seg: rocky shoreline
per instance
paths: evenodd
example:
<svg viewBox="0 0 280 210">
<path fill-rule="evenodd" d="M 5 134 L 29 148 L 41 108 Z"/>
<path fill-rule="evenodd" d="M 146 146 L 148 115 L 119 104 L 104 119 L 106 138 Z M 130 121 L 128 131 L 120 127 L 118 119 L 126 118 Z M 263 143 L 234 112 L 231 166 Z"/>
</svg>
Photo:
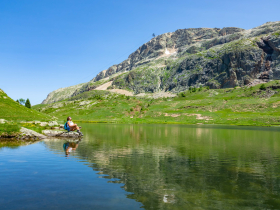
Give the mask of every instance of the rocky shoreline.
<svg viewBox="0 0 280 210">
<path fill-rule="evenodd" d="M 38 141 L 44 139 L 53 137 L 57 138 L 61 137 L 65 138 L 78 138 L 80 137 L 78 133 L 74 131 L 67 132 L 69 131 L 64 130 L 63 125 L 59 125 L 56 121 L 46 122 L 34 121 L 32 121 L 28 122 L 20 122 L 20 124 L 24 124 L 31 125 L 39 127 L 45 127 L 49 128 L 41 131 L 43 133 L 39 133 L 33 130 L 23 127 L 22 126 L 18 132 L 14 132 L 9 134 L 5 133 L 0 134 L 0 140 L 2 139 L 29 141 Z M 12 123 L 0 118 L 0 122 L 1 124 L 8 123 Z"/>
<path fill-rule="evenodd" d="M 0 135 L 0 139 L 20 140 L 36 141 L 51 137 L 55 137 L 57 138 L 61 137 L 66 138 L 64 137 L 73 138 L 79 138 L 80 136 L 77 132 L 71 131 L 70 132 L 58 130 L 45 130 L 41 131 L 45 134 L 41 134 L 29 129 L 22 127 L 19 133 L 17 133 L 9 135 Z"/>
</svg>

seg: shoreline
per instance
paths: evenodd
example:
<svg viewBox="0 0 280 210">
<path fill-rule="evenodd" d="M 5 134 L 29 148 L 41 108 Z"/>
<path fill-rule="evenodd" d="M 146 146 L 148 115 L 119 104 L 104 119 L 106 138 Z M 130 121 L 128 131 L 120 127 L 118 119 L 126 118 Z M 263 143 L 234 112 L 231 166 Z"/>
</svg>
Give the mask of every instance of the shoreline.
<svg viewBox="0 0 280 210">
<path fill-rule="evenodd" d="M 140 122 L 132 122 L 110 121 L 91 121 L 87 120 L 85 121 L 79 120 L 75 120 L 75 122 L 80 123 L 84 123 L 101 124 L 144 124 L 142 125 L 148 124 L 152 124 L 161 125 L 159 124 L 166 125 L 197 125 L 195 126 L 204 125 L 209 125 L 234 126 L 239 126 L 256 127 L 279 127 L 280 129 L 280 125 L 275 124 L 267 125 L 258 125 L 240 124 L 223 124 L 215 123 L 211 124 L 203 123 L 193 123 L 175 122 L 152 122 L 154 121 L 148 122 L 144 122 L 146 123 Z"/>
</svg>

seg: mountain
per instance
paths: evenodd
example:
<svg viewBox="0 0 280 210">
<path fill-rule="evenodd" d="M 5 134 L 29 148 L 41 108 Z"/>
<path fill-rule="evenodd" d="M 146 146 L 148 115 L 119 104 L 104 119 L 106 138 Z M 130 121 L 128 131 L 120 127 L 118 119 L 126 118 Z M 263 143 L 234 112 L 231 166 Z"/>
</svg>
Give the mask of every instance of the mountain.
<svg viewBox="0 0 280 210">
<path fill-rule="evenodd" d="M 112 66 L 106 70 L 102 71 L 94 78 L 87 83 L 56 90 L 48 95 L 43 104 L 51 103 L 75 96 L 87 91 L 94 90 L 106 90 L 114 92 L 134 95 L 147 93 L 168 92 L 176 93 L 184 91 L 192 87 L 208 86 L 212 89 L 227 88 L 238 86 L 242 86 L 271 80 L 280 79 L 280 21 L 275 22 L 269 22 L 255 28 L 247 30 L 234 27 L 227 27 L 222 29 L 216 28 L 200 28 L 180 29 L 174 32 L 160 35 L 152 39 L 140 47 L 134 52 L 122 63 Z"/>
</svg>

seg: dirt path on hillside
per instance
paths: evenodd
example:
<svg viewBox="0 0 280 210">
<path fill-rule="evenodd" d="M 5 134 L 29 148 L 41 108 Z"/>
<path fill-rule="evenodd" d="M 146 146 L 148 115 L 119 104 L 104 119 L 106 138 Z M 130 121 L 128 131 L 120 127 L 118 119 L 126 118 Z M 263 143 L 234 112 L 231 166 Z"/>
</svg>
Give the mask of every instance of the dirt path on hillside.
<svg viewBox="0 0 280 210">
<path fill-rule="evenodd" d="M 106 90 L 115 93 L 119 94 L 123 94 L 127 96 L 133 96 L 135 95 L 131 92 L 126 90 L 120 89 L 108 89 L 110 90 L 106 89 L 112 85 L 112 81 L 108 82 L 103 84 L 98 87 L 94 89 L 97 90 Z M 153 98 L 157 99 L 155 98 L 170 97 L 174 97 L 177 95 L 169 92 L 165 92 L 161 91 L 163 92 L 158 92 L 150 94 L 148 93 L 141 93 L 135 96 L 141 96 L 139 97 L 147 96 Z"/>
<path fill-rule="evenodd" d="M 108 82 L 94 89 L 97 90 L 107 90 L 108 87 L 111 86 L 112 82 L 113 81 Z"/>
<path fill-rule="evenodd" d="M 128 96 L 134 96 L 133 93 L 130 92 L 126 90 L 120 89 L 113 89 L 107 90 L 108 87 L 112 85 L 112 81 L 108 82 L 94 89 L 97 90 L 106 90 L 114 93 L 121 94 Z"/>
<path fill-rule="evenodd" d="M 133 93 L 130 92 L 126 90 L 120 89 L 112 89 L 108 91 L 120 94 L 123 94 L 127 96 L 134 96 Z"/>
<path fill-rule="evenodd" d="M 147 96 L 148 97 L 155 98 L 153 99 L 161 98 L 165 98 L 174 97 L 177 95 L 169 92 L 160 91 L 162 92 L 151 93 L 153 94 L 149 93 L 141 93 L 135 96 L 143 97 Z"/>
</svg>

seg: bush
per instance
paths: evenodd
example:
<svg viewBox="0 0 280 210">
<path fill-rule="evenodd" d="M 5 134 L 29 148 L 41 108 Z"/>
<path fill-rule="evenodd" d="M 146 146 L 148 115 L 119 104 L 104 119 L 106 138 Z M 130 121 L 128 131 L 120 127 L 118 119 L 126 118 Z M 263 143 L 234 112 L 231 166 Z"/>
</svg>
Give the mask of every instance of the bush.
<svg viewBox="0 0 280 210">
<path fill-rule="evenodd" d="M 259 89 L 261 90 L 265 90 L 266 88 L 264 84 L 262 84 Z"/>
<path fill-rule="evenodd" d="M 197 90 L 195 86 L 192 90 L 192 92 L 197 92 L 195 91 Z"/>
<path fill-rule="evenodd" d="M 179 96 L 182 97 L 186 97 L 186 95 L 183 91 L 182 94 L 181 92 Z"/>
<path fill-rule="evenodd" d="M 208 90 L 211 88 L 208 86 L 205 88 Z"/>
</svg>

